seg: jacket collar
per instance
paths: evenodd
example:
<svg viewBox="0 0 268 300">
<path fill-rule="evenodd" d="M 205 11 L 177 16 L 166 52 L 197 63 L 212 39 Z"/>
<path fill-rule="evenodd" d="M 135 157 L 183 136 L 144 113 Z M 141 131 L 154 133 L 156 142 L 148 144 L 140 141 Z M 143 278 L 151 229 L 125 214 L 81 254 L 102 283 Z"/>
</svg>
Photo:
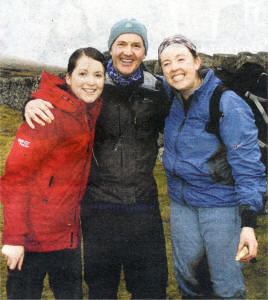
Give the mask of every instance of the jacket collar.
<svg viewBox="0 0 268 300">
<path fill-rule="evenodd" d="M 38 98 L 46 100 L 53 104 L 54 106 L 59 108 L 64 111 L 69 112 L 73 112 L 86 110 L 86 103 L 76 97 L 69 88 L 65 81 L 61 79 L 61 78 L 47 72 L 43 71 L 42 76 L 40 83 L 40 87 L 37 91 L 32 94 L 32 97 L 37 99 Z"/>
</svg>

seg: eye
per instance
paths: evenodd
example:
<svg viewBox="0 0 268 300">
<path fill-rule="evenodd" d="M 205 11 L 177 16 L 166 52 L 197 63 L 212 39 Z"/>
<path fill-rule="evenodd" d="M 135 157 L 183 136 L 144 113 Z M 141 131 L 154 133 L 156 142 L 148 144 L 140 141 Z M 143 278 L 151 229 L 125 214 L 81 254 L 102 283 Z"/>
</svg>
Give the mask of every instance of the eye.
<svg viewBox="0 0 268 300">
<path fill-rule="evenodd" d="M 81 72 L 80 71 L 79 76 L 83 77 L 86 76 L 86 72 Z"/>
<path fill-rule="evenodd" d="M 171 64 L 168 62 L 164 63 L 163 62 L 162 66 L 165 67 L 169 66 Z"/>
<path fill-rule="evenodd" d="M 103 78 L 103 74 L 99 73 L 98 73 L 94 75 L 98 78 Z"/>
<path fill-rule="evenodd" d="M 137 48 L 141 48 L 141 45 L 139 44 L 135 44 L 134 47 Z"/>
</svg>

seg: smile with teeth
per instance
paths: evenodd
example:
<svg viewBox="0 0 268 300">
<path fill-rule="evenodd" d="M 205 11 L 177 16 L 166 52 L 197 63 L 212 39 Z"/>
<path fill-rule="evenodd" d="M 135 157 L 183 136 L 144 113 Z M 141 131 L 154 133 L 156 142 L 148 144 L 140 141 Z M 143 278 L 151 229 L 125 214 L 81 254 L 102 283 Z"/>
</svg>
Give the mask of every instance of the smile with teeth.
<svg viewBox="0 0 268 300">
<path fill-rule="evenodd" d="M 96 91 L 96 89 L 90 88 L 83 88 L 83 91 L 87 93 L 88 94 L 94 94 Z"/>
<path fill-rule="evenodd" d="M 175 81 L 181 81 L 184 77 L 184 75 L 182 74 L 174 74 L 176 75 L 172 76 L 172 79 Z"/>
<path fill-rule="evenodd" d="M 122 58 L 121 61 L 122 63 L 126 64 L 130 64 L 134 62 L 134 60 L 132 59 L 126 59 Z"/>
</svg>

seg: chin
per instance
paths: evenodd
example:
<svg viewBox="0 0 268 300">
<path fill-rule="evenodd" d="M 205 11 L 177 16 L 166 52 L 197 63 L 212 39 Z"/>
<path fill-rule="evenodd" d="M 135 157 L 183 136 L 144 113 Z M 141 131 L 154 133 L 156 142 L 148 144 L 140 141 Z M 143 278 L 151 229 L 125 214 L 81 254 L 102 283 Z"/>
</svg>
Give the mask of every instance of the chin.
<svg viewBox="0 0 268 300">
<path fill-rule="evenodd" d="M 119 70 L 119 73 L 123 76 L 129 76 L 133 74 L 134 72 L 135 74 L 135 69 L 134 71 L 132 67 L 131 69 L 129 68 L 121 68 L 123 69 Z"/>
<path fill-rule="evenodd" d="M 97 99 L 98 98 L 95 98 L 91 99 L 82 99 L 83 101 L 84 102 L 88 104 L 95 102 Z"/>
</svg>

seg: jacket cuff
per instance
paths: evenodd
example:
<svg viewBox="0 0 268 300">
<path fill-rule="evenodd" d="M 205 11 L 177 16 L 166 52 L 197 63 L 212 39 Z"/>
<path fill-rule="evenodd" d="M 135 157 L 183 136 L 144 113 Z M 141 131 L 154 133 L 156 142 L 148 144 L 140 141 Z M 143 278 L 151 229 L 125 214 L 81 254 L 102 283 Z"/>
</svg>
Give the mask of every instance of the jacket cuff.
<svg viewBox="0 0 268 300">
<path fill-rule="evenodd" d="M 20 246 L 24 246 L 25 244 L 25 236 L 23 235 L 18 235 L 6 236 L 3 234 L 2 240 L 2 244 L 5 245 Z"/>
<path fill-rule="evenodd" d="M 250 227 L 255 229 L 257 225 L 257 212 L 246 207 L 242 207 L 244 206 L 240 207 L 241 223 L 241 227 Z"/>
</svg>

